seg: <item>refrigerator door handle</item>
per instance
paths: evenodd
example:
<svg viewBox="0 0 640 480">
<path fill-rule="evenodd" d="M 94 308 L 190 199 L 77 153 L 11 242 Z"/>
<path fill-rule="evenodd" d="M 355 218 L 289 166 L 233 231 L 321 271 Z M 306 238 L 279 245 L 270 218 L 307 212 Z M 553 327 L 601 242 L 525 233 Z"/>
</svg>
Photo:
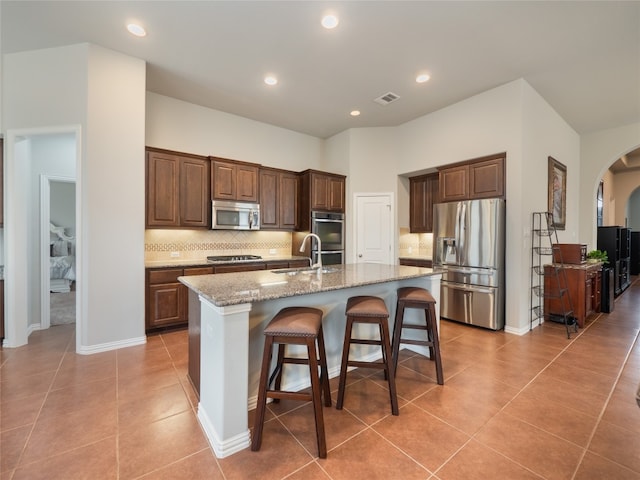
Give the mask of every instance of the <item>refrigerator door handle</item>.
<svg viewBox="0 0 640 480">
<path fill-rule="evenodd" d="M 462 201 L 461 205 L 460 226 L 459 237 L 458 241 L 460 245 L 460 252 L 459 265 L 466 265 L 466 256 L 467 218 L 467 203 Z"/>
<path fill-rule="evenodd" d="M 456 255 L 456 264 L 461 266 L 462 262 L 461 252 L 463 247 L 460 240 L 462 235 L 461 229 L 462 207 L 463 203 L 457 203 L 456 208 L 455 236 L 454 243 L 455 241 Z"/>
</svg>

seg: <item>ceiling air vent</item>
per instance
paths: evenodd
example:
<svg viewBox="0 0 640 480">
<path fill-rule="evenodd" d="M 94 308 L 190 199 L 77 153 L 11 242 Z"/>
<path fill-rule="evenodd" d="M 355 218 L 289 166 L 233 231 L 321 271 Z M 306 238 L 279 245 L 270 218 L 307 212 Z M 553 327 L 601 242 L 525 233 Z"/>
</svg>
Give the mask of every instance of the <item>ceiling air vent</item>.
<svg viewBox="0 0 640 480">
<path fill-rule="evenodd" d="M 387 105 L 392 102 L 400 98 L 400 96 L 394 93 L 390 92 L 389 92 L 373 100 L 377 103 L 383 105 Z"/>
</svg>

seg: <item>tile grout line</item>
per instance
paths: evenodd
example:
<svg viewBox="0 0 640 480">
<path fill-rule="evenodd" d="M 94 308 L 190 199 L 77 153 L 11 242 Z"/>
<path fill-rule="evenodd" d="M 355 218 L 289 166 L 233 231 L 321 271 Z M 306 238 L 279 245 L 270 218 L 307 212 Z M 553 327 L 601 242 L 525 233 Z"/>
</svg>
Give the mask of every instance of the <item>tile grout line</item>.
<svg viewBox="0 0 640 480">
<path fill-rule="evenodd" d="M 502 412 L 533 382 L 546 370 L 576 341 L 585 333 L 586 329 L 575 337 L 564 347 L 528 382 L 519 390 L 518 390 L 510 400 L 476 430 L 462 446 L 448 458 L 435 470 L 434 475 L 437 475 L 440 470 L 465 447 L 473 440 L 478 441 L 480 444 L 506 459 L 514 463 L 535 475 L 544 479 L 539 473 L 533 471 L 528 467 L 483 443 L 476 440 L 477 434 L 493 419 Z M 550 434 L 553 434 L 534 425 L 531 426 Z M 455 428 L 457 428 L 447 422 L 444 423 Z M 505 346 L 503 345 L 495 351 Z M 590 324 L 595 323 L 595 321 Z M 460 373 L 459 371 L 456 375 Z"/>
<path fill-rule="evenodd" d="M 45 404 L 51 392 L 57 376 L 60 370 L 63 361 L 69 350 L 69 346 L 72 342 L 74 335 L 71 335 L 67 341 L 64 352 L 60 360 L 53 376 L 41 405 L 33 422 L 32 426 L 26 439 L 12 473 L 11 478 L 14 476 L 16 471 L 20 468 L 25 452 L 30 441 Z M 34 463 L 33 461 L 28 463 Z M 75 342 L 73 342 L 74 346 Z"/>
<path fill-rule="evenodd" d="M 576 476 L 580 466 L 582 463 L 591 444 L 597 430 L 601 423 L 612 396 L 616 389 L 625 366 L 632 352 L 640 337 L 640 330 L 636 335 L 635 339 L 631 344 L 627 352 L 613 384 L 611 388 L 589 437 L 587 443 L 571 478 L 573 480 Z M 602 314 L 592 322 L 590 326 L 594 324 L 599 319 Z M 606 458 L 610 461 L 614 461 L 613 460 Z M 630 467 L 624 466 L 628 468 Z"/>
</svg>

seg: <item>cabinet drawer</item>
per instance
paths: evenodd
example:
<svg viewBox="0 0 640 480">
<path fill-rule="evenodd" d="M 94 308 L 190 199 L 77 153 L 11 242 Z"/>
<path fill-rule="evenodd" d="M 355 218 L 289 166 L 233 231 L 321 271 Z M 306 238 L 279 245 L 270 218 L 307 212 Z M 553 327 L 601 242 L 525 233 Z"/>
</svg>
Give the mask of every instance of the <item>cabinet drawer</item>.
<svg viewBox="0 0 640 480">
<path fill-rule="evenodd" d="M 190 268 L 185 268 L 184 271 L 184 276 L 197 275 L 202 275 L 211 274 L 215 273 L 213 267 L 194 267 Z"/>
<path fill-rule="evenodd" d="M 289 262 L 285 260 L 281 261 L 275 261 L 267 262 L 266 265 L 266 269 L 268 270 L 277 269 L 288 268 L 289 266 Z"/>
<path fill-rule="evenodd" d="M 265 263 L 256 263 L 258 264 L 240 265 L 231 265 L 215 266 L 215 274 L 225 273 L 244 272 L 248 271 L 263 270 L 265 269 Z"/>
<path fill-rule="evenodd" d="M 156 270 L 152 270 L 148 271 L 149 284 L 155 284 L 174 283 L 178 282 L 178 277 L 183 275 L 183 268 L 175 268 L 177 269 Z"/>
</svg>

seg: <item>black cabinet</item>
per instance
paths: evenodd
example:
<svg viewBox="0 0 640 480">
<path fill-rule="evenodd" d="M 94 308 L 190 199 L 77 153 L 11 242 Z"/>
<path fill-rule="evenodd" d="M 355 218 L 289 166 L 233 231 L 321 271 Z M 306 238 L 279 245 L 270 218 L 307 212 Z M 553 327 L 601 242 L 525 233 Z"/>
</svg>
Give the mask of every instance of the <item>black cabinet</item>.
<svg viewBox="0 0 640 480">
<path fill-rule="evenodd" d="M 597 238 L 597 248 L 607 252 L 608 261 L 610 266 L 614 268 L 614 292 L 616 296 L 623 292 L 630 284 L 630 271 L 631 233 L 629 228 L 625 228 L 618 226 L 607 226 L 605 227 L 598 227 Z"/>
<path fill-rule="evenodd" d="M 631 232 L 630 255 L 630 266 L 629 270 L 631 275 L 640 275 L 640 232 Z"/>
</svg>

